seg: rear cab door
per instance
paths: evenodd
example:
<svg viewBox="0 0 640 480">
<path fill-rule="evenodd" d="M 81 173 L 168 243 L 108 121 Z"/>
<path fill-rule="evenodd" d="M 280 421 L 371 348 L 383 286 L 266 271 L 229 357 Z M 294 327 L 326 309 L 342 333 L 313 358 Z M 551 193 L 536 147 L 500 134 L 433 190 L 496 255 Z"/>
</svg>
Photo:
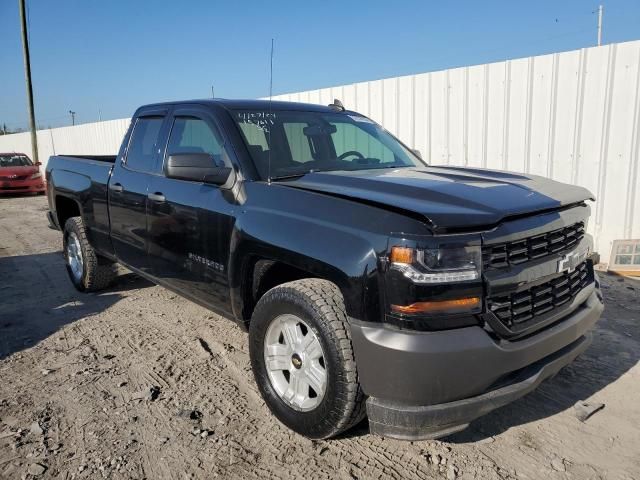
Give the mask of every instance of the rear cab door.
<svg viewBox="0 0 640 480">
<path fill-rule="evenodd" d="M 148 242 L 149 261 L 153 276 L 171 288 L 219 312 L 230 313 L 230 299 L 227 267 L 235 213 L 238 207 L 236 198 L 231 189 L 207 183 L 167 178 L 164 174 L 166 163 L 170 155 L 184 153 L 207 153 L 211 155 L 212 165 L 233 167 L 233 151 L 226 140 L 221 126 L 210 109 L 196 104 L 173 107 L 168 123 L 168 141 L 160 159 L 160 174 L 152 176 L 149 186 L 148 221 Z"/>
<path fill-rule="evenodd" d="M 134 118 L 126 146 L 117 160 L 109 182 L 109 210 L 112 242 L 117 259 L 128 266 L 148 274 L 149 266 L 147 254 L 148 245 L 147 232 L 147 211 L 149 184 L 153 175 L 158 173 L 158 163 L 162 146 L 166 137 L 167 120 L 169 108 L 160 109 L 151 107 L 139 110 Z"/>
</svg>

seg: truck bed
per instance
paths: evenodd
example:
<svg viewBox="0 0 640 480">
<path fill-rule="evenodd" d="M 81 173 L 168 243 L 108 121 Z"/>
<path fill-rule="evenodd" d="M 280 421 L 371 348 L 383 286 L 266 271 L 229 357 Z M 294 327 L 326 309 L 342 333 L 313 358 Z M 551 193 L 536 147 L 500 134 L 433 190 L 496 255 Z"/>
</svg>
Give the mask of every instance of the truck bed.
<svg viewBox="0 0 640 480">
<path fill-rule="evenodd" d="M 65 158 L 70 158 L 80 160 L 92 160 L 104 162 L 114 163 L 118 155 L 59 155 L 54 157 Z"/>
<path fill-rule="evenodd" d="M 94 186 L 106 187 L 108 182 L 112 166 L 115 161 L 116 156 L 88 156 L 84 157 L 72 155 L 66 155 L 64 156 L 51 156 L 46 167 L 46 174 L 48 183 L 56 184 L 57 177 L 63 176 L 67 179 L 74 178 L 71 184 L 65 181 L 60 183 L 65 187 L 73 186 L 76 189 L 89 189 L 93 183 Z"/>
<path fill-rule="evenodd" d="M 85 156 L 65 155 L 65 156 L 51 156 L 46 167 L 47 192 L 56 192 L 59 198 L 52 208 L 55 218 L 58 208 L 65 209 L 65 199 L 77 202 L 83 214 L 83 219 L 97 249 L 107 254 L 113 253 L 109 234 L 108 189 L 108 183 L 116 156 Z M 58 227 L 62 229 L 65 225 L 59 224 Z"/>
</svg>

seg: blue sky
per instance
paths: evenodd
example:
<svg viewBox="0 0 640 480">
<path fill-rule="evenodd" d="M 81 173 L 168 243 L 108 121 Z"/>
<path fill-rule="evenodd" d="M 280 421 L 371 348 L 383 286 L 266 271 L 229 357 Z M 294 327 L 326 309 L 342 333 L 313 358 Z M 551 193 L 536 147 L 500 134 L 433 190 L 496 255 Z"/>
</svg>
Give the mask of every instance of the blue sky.
<svg viewBox="0 0 640 480">
<path fill-rule="evenodd" d="M 303 90 L 579 48 L 596 44 L 597 0 L 530 1 L 346 1 L 218 1 L 28 0 L 33 80 L 37 122 L 44 127 L 70 124 L 69 109 L 77 111 L 77 122 L 96 121 L 100 110 L 103 119 L 129 117 L 140 104 L 165 100 L 209 97 L 213 83 L 216 96 L 232 98 L 268 96 L 270 40 L 275 37 L 274 94 Z M 0 0 L 0 63 L 3 69 L 0 96 L 0 122 L 12 128 L 28 126 L 17 0 Z M 640 39 L 640 0 L 614 0 L 605 2 L 603 43 Z"/>
</svg>

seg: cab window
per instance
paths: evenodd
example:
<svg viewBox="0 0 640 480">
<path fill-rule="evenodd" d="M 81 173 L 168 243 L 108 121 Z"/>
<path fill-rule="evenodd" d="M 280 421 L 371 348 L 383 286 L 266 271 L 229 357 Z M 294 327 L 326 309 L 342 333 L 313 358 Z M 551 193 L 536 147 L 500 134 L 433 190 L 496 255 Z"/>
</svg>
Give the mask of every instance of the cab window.
<svg viewBox="0 0 640 480">
<path fill-rule="evenodd" d="M 314 160 L 311 150 L 310 139 L 302 133 L 307 125 L 306 123 L 283 122 L 284 131 L 289 146 L 289 150 L 293 161 L 302 163 L 312 161 Z"/>
<path fill-rule="evenodd" d="M 159 136 L 164 117 L 142 117 L 137 120 L 134 128 L 129 145 L 125 164 L 129 169 L 141 172 L 149 173 L 153 171 L 154 167 Z"/>
<path fill-rule="evenodd" d="M 337 129 L 331 135 L 335 150 L 338 157 L 352 151 L 358 152 L 366 158 L 376 158 L 380 160 L 380 163 L 391 163 L 395 161 L 394 153 L 377 138 L 353 123 L 337 122 L 331 122 Z"/>
<path fill-rule="evenodd" d="M 208 123 L 201 119 L 193 117 L 176 117 L 172 127 L 167 148 L 167 155 L 191 153 L 206 153 L 211 155 L 214 161 L 217 166 L 229 166 L 224 150 L 222 139 L 218 131 L 212 128 Z"/>
</svg>

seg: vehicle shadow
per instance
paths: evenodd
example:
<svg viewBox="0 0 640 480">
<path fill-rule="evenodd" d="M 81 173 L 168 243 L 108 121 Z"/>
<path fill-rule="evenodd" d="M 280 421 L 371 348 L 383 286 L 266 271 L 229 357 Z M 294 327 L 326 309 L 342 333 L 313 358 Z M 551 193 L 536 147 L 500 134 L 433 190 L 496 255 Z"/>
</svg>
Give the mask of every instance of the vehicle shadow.
<svg viewBox="0 0 640 480">
<path fill-rule="evenodd" d="M 118 276 L 112 287 L 97 293 L 83 294 L 74 289 L 67 275 L 61 251 L 48 253 L 18 256 L 0 257 L 0 360 L 37 344 L 63 327 L 78 320 L 101 312 L 121 299 L 123 291 L 151 286 L 151 283 L 131 273 Z"/>
</svg>

